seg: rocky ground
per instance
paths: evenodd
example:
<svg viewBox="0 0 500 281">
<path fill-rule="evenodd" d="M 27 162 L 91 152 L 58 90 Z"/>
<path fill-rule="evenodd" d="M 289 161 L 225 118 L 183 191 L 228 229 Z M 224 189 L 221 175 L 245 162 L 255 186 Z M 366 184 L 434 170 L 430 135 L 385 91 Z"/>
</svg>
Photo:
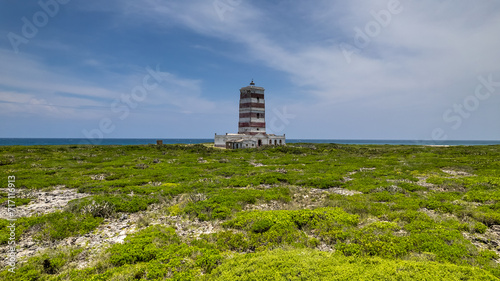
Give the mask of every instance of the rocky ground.
<svg viewBox="0 0 500 281">
<path fill-rule="evenodd" d="M 148 226 L 156 224 L 170 225 L 176 229 L 177 234 L 184 238 L 194 238 L 202 234 L 213 233 L 221 229 L 219 221 L 202 222 L 197 220 L 191 220 L 178 216 L 167 216 L 163 210 L 165 206 L 152 205 L 148 210 L 132 214 L 118 214 L 113 218 L 108 218 L 94 231 L 79 237 L 70 237 L 56 243 L 51 243 L 33 240 L 33 233 L 26 233 L 17 244 L 18 248 L 17 258 L 21 262 L 40 252 L 59 247 L 79 247 L 84 249 L 78 258 L 78 267 L 82 268 L 87 266 L 101 254 L 102 250 L 116 243 L 122 243 L 128 235 Z M 321 189 L 294 187 L 290 187 L 294 194 L 292 202 L 277 202 L 259 203 L 252 205 L 247 205 L 244 210 L 269 210 L 313 208 L 323 206 L 328 194 L 334 193 L 346 196 L 351 196 L 360 192 L 339 188 Z M 50 191 L 37 191 L 30 194 L 33 199 L 28 205 L 17 207 L 16 211 L 17 217 L 49 213 L 58 210 L 62 210 L 71 200 L 86 197 L 90 194 L 79 193 L 71 189 L 66 189 L 61 185 Z M 464 232 L 464 236 L 479 248 L 485 248 L 494 250 L 500 255 L 500 225 L 495 225 L 487 230 L 485 234 L 472 234 Z M 463 172 L 443 171 L 452 177 L 471 176 Z M 426 182 L 426 178 L 422 177 L 416 184 L 435 189 L 434 185 Z M 8 218 L 7 208 L 0 208 L 0 218 Z M 0 252 L 4 258 L 8 245 L 0 246 Z M 441 216 L 432 211 L 421 210 L 433 217 Z M 320 245 L 320 249 L 327 251 L 332 250 L 328 245 Z M 5 261 L 1 260 L 1 267 L 5 267 Z M 345 176 L 344 180 L 349 182 L 349 176 Z M 348 174 L 353 175 L 356 171 Z M 179 201 L 178 197 L 174 202 Z"/>
<path fill-rule="evenodd" d="M 49 191 L 28 190 L 20 189 L 16 192 L 21 196 L 16 196 L 19 198 L 30 198 L 33 200 L 27 205 L 17 206 L 15 209 L 15 217 L 29 217 L 35 215 L 41 215 L 53 212 L 57 210 L 62 210 L 67 205 L 69 201 L 89 196 L 89 194 L 81 193 L 77 193 L 77 189 L 66 189 L 65 186 L 55 186 L 53 190 Z M 9 219 L 10 218 L 7 208 L 0 208 L 0 219 Z M 7 192 L 7 188 L 1 188 L 0 192 Z"/>
<path fill-rule="evenodd" d="M 22 262 L 33 256 L 46 250 L 65 247 L 75 247 L 84 249 L 78 258 L 77 262 L 78 268 L 84 268 L 103 252 L 102 250 L 116 243 L 122 243 L 127 236 L 150 225 L 160 224 L 169 225 L 175 228 L 178 235 L 185 238 L 193 238 L 203 234 L 213 233 L 220 228 L 218 222 L 201 222 L 197 220 L 190 220 L 177 216 L 169 216 L 163 215 L 160 206 L 152 205 L 148 210 L 132 214 L 118 214 L 113 218 L 105 219 L 103 223 L 94 231 L 79 237 L 69 237 L 57 242 L 53 243 L 46 241 L 37 241 L 33 239 L 33 232 L 26 232 L 17 244 L 17 255 L 18 261 Z M 17 217 L 24 216 L 32 216 L 38 214 L 44 214 L 61 210 L 67 205 L 70 200 L 86 197 L 90 194 L 76 193 L 76 190 L 68 189 L 64 190 L 59 187 L 54 190 L 49 192 L 36 192 L 32 196 L 40 196 L 27 205 L 18 207 L 16 211 Z M 8 245 L 4 245 L 0 247 L 0 253 L 4 257 L 8 257 L 4 253 L 8 252 Z M 2 218 L 10 218 L 6 210 L 1 213 Z M 6 267 L 6 260 L 0 260 L 0 267 Z"/>
</svg>

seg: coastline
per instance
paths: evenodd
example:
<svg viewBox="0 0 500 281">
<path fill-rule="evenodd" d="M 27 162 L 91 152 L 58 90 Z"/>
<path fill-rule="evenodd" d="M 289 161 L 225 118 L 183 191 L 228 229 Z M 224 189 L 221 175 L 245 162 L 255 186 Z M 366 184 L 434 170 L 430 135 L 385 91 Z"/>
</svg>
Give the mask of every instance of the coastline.
<svg viewBox="0 0 500 281">
<path fill-rule="evenodd" d="M 91 142 L 83 138 L 0 138 L 0 147 L 5 146 L 21 146 L 44 145 L 141 145 L 156 144 L 156 140 L 162 140 L 164 144 L 200 144 L 213 143 L 213 139 L 205 138 L 115 138 L 103 139 Z M 404 145 L 427 146 L 435 147 L 462 146 L 500 145 L 500 140 L 452 140 L 446 141 L 418 140 L 389 140 L 335 139 L 287 139 L 288 144 L 304 143 L 315 144 L 343 144 L 366 145 Z"/>
</svg>

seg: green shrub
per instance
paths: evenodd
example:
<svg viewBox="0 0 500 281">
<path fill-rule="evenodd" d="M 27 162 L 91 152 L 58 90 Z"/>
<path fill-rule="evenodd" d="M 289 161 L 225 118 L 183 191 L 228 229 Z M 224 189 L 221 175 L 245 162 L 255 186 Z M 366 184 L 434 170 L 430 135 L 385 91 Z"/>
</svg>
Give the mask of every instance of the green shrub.
<svg viewBox="0 0 500 281">
<path fill-rule="evenodd" d="M 7 198 L 7 194 L 4 194 L 5 198 L 0 198 L 0 206 L 6 208 L 9 203 L 12 205 L 16 206 L 16 207 L 29 204 L 31 201 L 31 199 L 29 198 L 18 198 L 10 199 L 14 203 L 13 205 L 12 202 L 7 202 L 9 199 Z"/>
<path fill-rule="evenodd" d="M 403 182 L 399 182 L 397 185 L 403 189 L 407 191 L 412 192 L 424 190 L 426 190 L 429 188 L 412 183 Z"/>
<path fill-rule="evenodd" d="M 103 220 L 103 218 L 97 217 L 97 218 L 90 215 L 76 215 L 72 213 L 59 211 L 40 216 L 25 217 L 16 220 L 16 240 L 17 242 L 26 230 L 33 228 L 39 229 L 33 237 L 37 240 L 50 241 L 55 241 L 63 239 L 67 237 L 82 235 L 95 229 Z M 0 237 L 0 244 L 5 244 L 8 240 L 7 232 L 5 232 Z M 6 220 L 0 220 L 0 226 L 6 226 L 10 224 L 10 222 Z"/>
<path fill-rule="evenodd" d="M 0 271 L 0 280 L 45 280 L 57 274 L 61 273 L 66 265 L 77 260 L 78 256 L 82 251 L 82 249 L 69 247 L 71 248 L 65 248 L 49 249 L 38 255 L 30 258 L 25 263 L 19 264 L 17 269 L 16 267 L 15 273 L 8 272 L 7 270 Z"/>
<path fill-rule="evenodd" d="M 459 199 L 463 195 L 459 192 L 433 192 L 428 195 L 427 200 L 422 200 L 420 206 L 443 213 L 456 213 L 463 209 L 463 206 L 452 203 L 454 201 Z"/>
<path fill-rule="evenodd" d="M 274 224 L 271 220 L 267 219 L 262 219 L 264 220 L 259 220 L 253 223 L 251 230 L 252 231 L 256 233 L 262 233 L 268 231 Z"/>
<path fill-rule="evenodd" d="M 195 216 L 202 220 L 224 219 L 229 217 L 233 211 L 242 209 L 242 207 L 248 204 L 253 204 L 260 200 L 266 201 L 277 200 L 286 202 L 290 200 L 290 191 L 288 188 L 280 187 L 277 187 L 264 190 L 246 189 L 219 189 L 208 194 L 208 199 L 196 202 L 189 202 L 184 209 L 185 213 Z"/>
<path fill-rule="evenodd" d="M 125 239 L 125 243 L 113 245 L 109 250 L 111 254 L 110 260 L 113 265 L 118 266 L 140 262 L 146 262 L 156 258 L 163 252 L 161 247 L 172 246 L 177 246 L 181 244 L 179 237 L 175 234 L 175 230 L 172 228 L 163 228 L 156 226 L 154 227 L 150 227 L 132 236 Z"/>
<path fill-rule="evenodd" d="M 344 242 L 340 243 L 336 246 L 337 250 L 343 253 L 347 256 L 356 255 L 360 256 L 364 255 L 373 256 L 378 256 L 392 258 L 402 257 L 408 254 L 410 247 L 410 242 L 408 238 L 394 235 L 394 232 L 400 229 L 396 223 L 392 222 L 374 222 L 362 228 L 362 229 L 353 231 L 349 236 L 348 243 Z"/>
<path fill-rule="evenodd" d="M 471 202 L 477 202 L 481 203 L 490 202 L 495 203 L 499 201 L 500 195 L 500 190 L 470 190 L 463 196 L 463 200 Z"/>
<path fill-rule="evenodd" d="M 222 256 L 219 252 L 219 251 L 212 249 L 200 249 L 200 253 L 196 256 L 196 260 L 195 265 L 201 268 L 204 272 L 205 273 L 209 274 L 210 273 L 220 264 L 222 260 Z"/>
<path fill-rule="evenodd" d="M 471 211 L 471 216 L 476 220 L 488 226 L 496 225 L 500 225 L 500 214 L 497 210 L 493 210 L 490 206 L 481 206 Z"/>
<path fill-rule="evenodd" d="M 54 241 L 63 239 L 67 237 L 82 235 L 89 232 L 97 227 L 103 220 L 102 218 L 95 218 L 90 215 L 86 215 L 78 216 L 71 213 L 63 212 L 56 212 L 45 215 L 39 219 L 34 221 L 38 222 L 35 225 L 41 229 L 35 236 L 36 239 L 46 241 Z"/>
<path fill-rule="evenodd" d="M 316 188 L 325 189 L 333 187 L 338 187 L 343 186 L 342 177 L 343 176 L 332 174 L 319 174 L 321 175 L 314 174 L 296 182 L 295 184 L 301 185 L 304 186 Z"/>
<path fill-rule="evenodd" d="M 216 244 L 216 247 L 222 251 L 230 250 L 231 251 L 243 252 L 251 248 L 255 248 L 256 245 L 250 246 L 250 242 L 246 235 L 242 233 L 230 231 L 222 231 L 209 235 L 205 235 L 203 238 L 211 242 Z"/>
<path fill-rule="evenodd" d="M 362 217 L 369 216 L 374 216 L 378 217 L 388 213 L 390 207 L 386 204 L 371 199 L 372 193 L 368 196 L 363 194 L 359 194 L 351 196 L 345 196 L 337 194 L 329 194 L 328 197 L 328 206 L 337 207 L 341 208 L 348 213 L 357 214 Z"/>
<path fill-rule="evenodd" d="M 425 262 L 390 260 L 379 258 L 363 258 L 345 257 L 341 255 L 306 249 L 297 249 L 289 250 L 277 249 L 272 251 L 265 251 L 253 254 L 238 255 L 224 262 L 209 275 L 205 276 L 203 280 L 328 280 L 461 280 L 497 280 L 497 278 L 486 271 L 475 267 L 454 265 L 449 263 Z"/>
<path fill-rule="evenodd" d="M 248 231 L 246 236 L 240 239 L 241 243 L 247 246 L 251 250 L 257 249 L 258 250 L 285 244 L 292 245 L 299 247 L 310 246 L 315 247 L 319 241 L 309 238 L 304 231 L 312 233 L 325 240 L 334 240 L 342 238 L 343 229 L 353 227 L 358 224 L 358 217 L 355 215 L 350 215 L 338 208 L 321 208 L 313 210 L 304 210 L 288 211 L 284 210 L 278 211 L 251 211 L 238 213 L 234 219 L 223 223 L 224 228 L 234 228 Z"/>
<path fill-rule="evenodd" d="M 487 226 L 480 222 L 476 222 L 473 227 L 473 232 L 475 232 L 479 233 L 484 234 L 488 228 Z"/>
<path fill-rule="evenodd" d="M 432 220 L 429 216 L 422 212 L 413 210 L 404 210 L 402 211 L 390 212 L 388 215 L 388 219 L 392 221 L 398 222 L 400 221 L 406 223 L 408 223 L 416 221 L 427 221 L 431 224 Z"/>
</svg>

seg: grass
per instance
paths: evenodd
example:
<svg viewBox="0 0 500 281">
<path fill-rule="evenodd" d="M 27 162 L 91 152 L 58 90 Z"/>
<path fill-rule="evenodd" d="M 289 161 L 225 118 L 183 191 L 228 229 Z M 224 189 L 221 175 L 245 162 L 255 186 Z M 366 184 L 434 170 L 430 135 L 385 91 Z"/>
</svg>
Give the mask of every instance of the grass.
<svg viewBox="0 0 500 281">
<path fill-rule="evenodd" d="M 84 269 L 77 269 L 74 264 L 82 249 L 54 249 L 47 253 L 35 256 L 22 265 L 14 277 L 4 269 L 0 274 L 4 280 L 124 280 L 128 279 L 225 280 L 318 280 L 322 279 L 357 280 L 495 280 L 500 277 L 497 255 L 491 243 L 478 247 L 465 237 L 478 237 L 485 240 L 493 225 L 500 225 L 500 162 L 500 146 L 440 147 L 372 145 L 299 144 L 283 147 L 269 147 L 241 150 L 222 150 L 202 145 L 84 146 L 62 146 L 0 147 L 0 173 L 5 177 L 16 175 L 16 188 L 24 191 L 49 190 L 57 186 L 76 189 L 91 196 L 70 202 L 64 210 L 44 215 L 17 219 L 16 224 L 16 239 L 28 234 L 36 240 L 57 242 L 67 237 L 81 236 L 94 230 L 107 219 L 116 219 L 118 214 L 143 212 L 155 203 L 167 214 L 188 220 L 220 223 L 221 229 L 216 232 L 195 237 L 178 236 L 176 229 L 144 221 L 139 223 L 145 229 L 127 238 L 125 244 L 117 244 L 104 251 L 98 262 Z M 333 193 L 331 188 L 340 188 L 357 192 L 352 197 Z M 1 231 L 0 244 L 7 244 L 9 232 Z M 18 205 L 29 204 L 30 198 L 16 198 Z M 0 220 L 1 229 L 6 229 L 8 220 Z M 317 249 L 333 249 L 335 253 L 323 252 Z"/>
</svg>

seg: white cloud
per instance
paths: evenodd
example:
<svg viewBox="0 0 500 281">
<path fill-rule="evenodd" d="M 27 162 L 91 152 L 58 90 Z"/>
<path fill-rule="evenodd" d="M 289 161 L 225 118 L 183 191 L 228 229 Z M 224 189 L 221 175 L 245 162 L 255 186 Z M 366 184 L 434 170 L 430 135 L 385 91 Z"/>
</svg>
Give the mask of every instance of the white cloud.
<svg viewBox="0 0 500 281">
<path fill-rule="evenodd" d="M 150 74 L 145 69 L 137 66 L 127 67 L 131 70 L 125 74 L 121 74 L 106 72 L 107 77 L 101 77 L 102 83 L 100 84 L 94 81 L 86 81 L 80 73 L 57 68 L 42 62 L 39 58 L 27 55 L 12 56 L 8 51 L 0 50 L 0 59 L 3 63 L 0 73 L 0 85 L 6 90 L 0 90 L 0 106 L 2 115 L 9 116 L 13 113 L 74 119 L 94 119 L 112 115 L 111 104 L 116 101 L 125 106 L 129 106 L 122 101 L 122 96 L 126 95 L 130 96 L 135 86 L 142 86 L 144 77 Z M 148 114 L 148 108 L 154 109 L 159 108 L 185 114 L 214 112 L 227 106 L 225 102 L 217 103 L 202 96 L 200 85 L 201 81 L 197 80 L 182 78 L 160 69 L 160 74 L 163 80 L 154 90 L 148 91 L 147 98 L 135 103 L 140 103 L 140 109 L 136 110 L 136 114 Z M 83 63 L 100 67 L 104 64 L 96 60 L 88 60 Z M 130 108 L 131 112 L 136 108 Z"/>
<path fill-rule="evenodd" d="M 252 57 L 273 68 L 290 74 L 291 80 L 298 85 L 314 86 L 318 91 L 311 92 L 327 99 L 356 98 L 396 91 L 400 92 L 418 88 L 420 84 L 450 85 L 462 80 L 462 75 L 472 69 L 479 73 L 500 70 L 497 65 L 500 37 L 492 35 L 499 32 L 500 17 L 493 12 L 499 5 L 485 0 L 484 5 L 463 1 L 421 1 L 417 2 L 401 1 L 401 13 L 393 14 L 389 26 L 381 29 L 380 35 L 376 36 L 361 53 L 353 55 L 353 63 L 349 64 L 336 44 L 343 43 L 354 45 L 355 28 L 364 29 L 367 24 L 374 19 L 371 13 L 386 9 L 389 1 L 351 1 L 342 5 L 343 13 L 339 11 L 339 2 L 324 1 L 313 4 L 290 4 L 287 11 L 266 10 L 245 1 L 234 9 L 226 12 L 224 22 L 219 19 L 210 1 L 171 2 L 148 0 L 134 1 L 132 5 L 125 5 L 127 15 L 135 14 L 140 17 L 156 18 L 159 25 L 165 22 L 170 27 L 173 21 L 190 28 L 198 33 L 240 43 Z M 295 24 L 291 22 L 282 23 L 284 17 L 290 18 L 297 17 L 298 21 L 314 22 L 315 26 Z M 330 44 L 325 44 L 323 39 L 331 37 Z M 288 23 L 297 29 L 287 29 Z M 312 38 L 306 33 L 313 33 L 316 38 Z M 274 26 L 279 26 L 282 30 L 277 30 Z"/>
<path fill-rule="evenodd" d="M 380 30 L 360 52 L 352 55 L 352 62 L 348 63 L 338 44 L 345 43 L 355 46 L 356 27 L 363 30 L 375 21 L 373 13 L 388 9 L 388 5 L 398 4 L 396 0 L 371 1 L 361 0 L 345 2 L 337 1 L 320 1 L 313 3 L 286 2 L 286 8 L 275 3 L 264 5 L 247 1 L 225 13 L 224 22 L 219 19 L 210 1 L 170 2 L 154 0 L 144 0 L 124 7 L 127 17 L 156 19 L 156 24 L 167 29 L 180 25 L 200 34 L 240 44 L 243 52 L 239 53 L 242 61 L 252 60 L 288 74 L 291 82 L 303 89 L 320 104 L 334 105 L 345 102 L 353 102 L 351 106 L 366 108 L 366 116 L 377 116 L 382 120 L 390 120 L 392 114 L 401 114 L 400 131 L 408 124 L 417 121 L 421 130 L 430 129 L 442 123 L 442 110 L 469 95 L 477 82 L 477 76 L 492 73 L 500 73 L 500 52 L 500 37 L 496 36 L 500 31 L 500 4 L 492 1 L 471 2 L 467 1 L 400 1 L 399 13 L 392 14 L 388 25 Z M 323 120 L 331 119 L 336 113 L 326 110 L 321 113 Z M 407 114 L 399 112 L 400 108 L 408 108 Z M 310 106 L 309 113 L 314 112 L 316 106 Z M 427 138 L 429 134 L 425 132 L 419 136 Z M 360 122 L 360 128 L 367 128 Z"/>
<path fill-rule="evenodd" d="M 440 125 L 443 111 L 473 92 L 479 75 L 496 74 L 495 79 L 500 79 L 500 36 L 500 3 L 489 1 L 444 0 L 400 1 L 402 12 L 391 15 L 391 21 L 376 34 L 365 47 L 355 45 L 356 28 L 363 30 L 375 21 L 373 14 L 385 9 L 397 0 L 306 1 L 223 1 L 223 3 L 238 3 L 223 13 L 223 21 L 211 1 L 120 0 L 109 2 L 105 5 L 93 3 L 78 3 L 79 7 L 90 13 L 96 10 L 112 13 L 113 29 L 124 31 L 130 26 L 150 28 L 162 36 L 168 36 L 169 30 L 183 31 L 187 29 L 221 43 L 239 46 L 238 50 L 224 56 L 252 67 L 261 66 L 284 73 L 297 91 L 304 94 L 300 100 L 286 102 L 304 121 L 299 124 L 324 120 L 336 120 L 347 115 L 349 121 L 357 119 L 355 128 L 372 132 L 375 124 L 365 125 L 380 119 L 379 126 L 392 127 L 393 134 L 408 130 L 404 124 L 414 124 L 422 131 Z M 74 106 L 95 107 L 91 116 L 109 114 L 109 104 L 141 82 L 146 72 L 142 66 L 124 64 L 120 73 L 112 70 L 109 64 L 91 56 L 81 60 L 83 65 L 103 72 L 100 81 L 85 81 L 81 74 L 52 66 L 38 58 L 25 55 L 14 57 L 0 50 L 0 85 L 5 86 L 5 96 L 15 93 L 21 102 L 39 101 L 37 106 L 47 112 L 78 118 L 79 112 Z M 216 101 L 210 98 L 202 76 L 188 78 L 173 74 L 174 70 L 163 69 L 166 80 L 152 92 L 136 111 L 137 114 L 155 114 L 162 109 L 177 114 L 232 112 L 238 110 L 226 102 Z M 339 47 L 342 42 L 359 48 L 359 52 L 352 54 L 350 64 Z M 190 46 L 223 56 L 208 40 Z M 0 106 L 22 111 L 22 107 L 13 103 L 5 103 Z M 490 114 L 476 114 L 477 118 L 484 116 L 500 117 L 497 111 Z M 334 122 L 326 121 L 326 129 L 334 128 Z M 52 43 L 47 45 L 62 48 L 67 45 Z M 56 92 L 69 93 L 65 96 L 53 94 Z M 62 112 L 53 111 L 51 106 Z"/>
</svg>

